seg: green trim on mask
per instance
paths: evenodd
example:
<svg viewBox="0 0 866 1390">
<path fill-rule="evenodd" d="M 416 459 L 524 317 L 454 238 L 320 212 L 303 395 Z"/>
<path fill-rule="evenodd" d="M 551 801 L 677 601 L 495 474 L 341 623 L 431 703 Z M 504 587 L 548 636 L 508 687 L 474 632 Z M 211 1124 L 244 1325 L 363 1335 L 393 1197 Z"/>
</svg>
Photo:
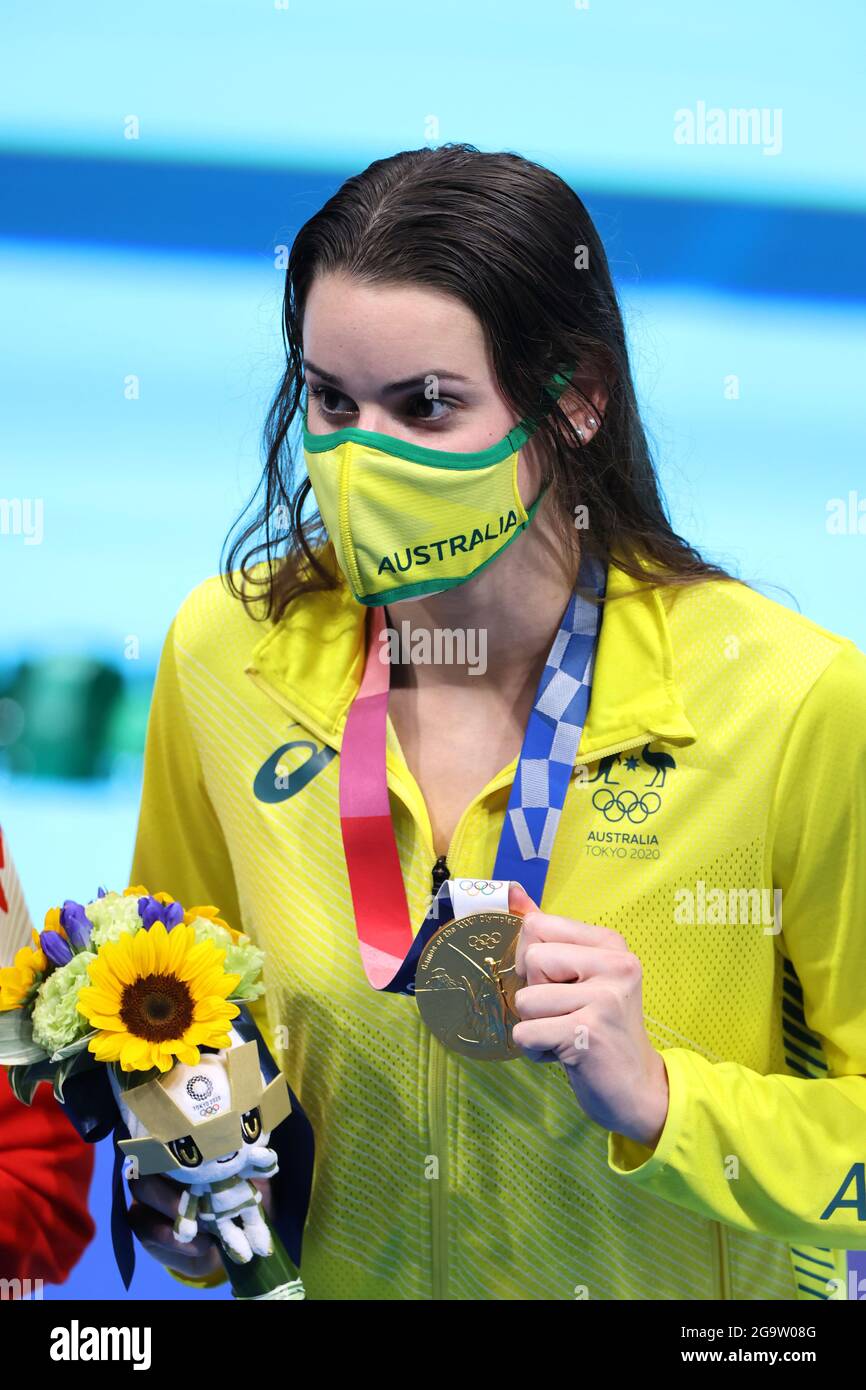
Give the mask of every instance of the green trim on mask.
<svg viewBox="0 0 866 1390">
<path fill-rule="evenodd" d="M 347 442 L 366 444 L 392 456 L 427 466 L 448 469 L 475 469 L 487 467 L 508 458 L 526 443 L 538 426 L 538 421 L 526 416 L 498 443 L 480 451 L 458 452 L 437 449 L 420 445 L 386 434 L 349 427 L 324 434 L 311 434 L 308 428 L 308 406 L 305 405 L 303 417 L 303 448 L 312 453 L 327 452 Z M 555 374 L 545 389 L 556 401 L 570 382 L 571 371 Z"/>
<path fill-rule="evenodd" d="M 390 602 L 404 598 L 418 597 L 429 592 L 437 592 L 460 585 L 473 578 L 498 558 L 528 526 L 533 519 L 539 505 L 549 486 L 546 482 L 542 487 L 536 499 L 527 510 L 527 519 L 517 527 L 503 546 L 469 575 L 443 580 L 427 580 L 400 586 L 380 595 L 360 598 L 353 592 L 353 597 L 362 605 L 372 607 L 386 605 Z"/>
</svg>

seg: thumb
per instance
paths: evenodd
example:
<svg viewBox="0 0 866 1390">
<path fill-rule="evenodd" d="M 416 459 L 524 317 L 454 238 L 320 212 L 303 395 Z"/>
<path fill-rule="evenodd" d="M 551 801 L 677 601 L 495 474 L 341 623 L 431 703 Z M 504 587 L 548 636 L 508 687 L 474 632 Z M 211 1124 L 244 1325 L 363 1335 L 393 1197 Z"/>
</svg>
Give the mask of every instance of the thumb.
<svg viewBox="0 0 866 1390">
<path fill-rule="evenodd" d="M 512 881 L 510 886 L 508 904 L 509 911 L 519 915 L 525 915 L 530 912 L 540 910 L 538 906 L 528 894 L 519 882 Z"/>
</svg>

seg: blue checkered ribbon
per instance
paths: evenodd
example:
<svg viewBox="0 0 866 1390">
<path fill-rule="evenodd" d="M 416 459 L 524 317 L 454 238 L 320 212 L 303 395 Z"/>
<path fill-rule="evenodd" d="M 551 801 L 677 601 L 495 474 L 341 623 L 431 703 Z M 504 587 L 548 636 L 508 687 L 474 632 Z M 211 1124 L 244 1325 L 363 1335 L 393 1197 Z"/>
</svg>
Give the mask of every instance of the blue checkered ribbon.
<svg viewBox="0 0 866 1390">
<path fill-rule="evenodd" d="M 574 591 L 546 662 L 527 727 L 505 818 L 492 877 L 497 880 L 516 879 L 540 907 L 556 833 L 588 710 L 601 609 Z M 581 569 L 580 585 L 602 595 L 605 581 L 604 571 L 587 556 Z"/>
<path fill-rule="evenodd" d="M 558 825 L 590 703 L 591 685 L 601 619 L 601 606 L 584 597 L 578 589 L 604 597 L 606 572 L 599 562 L 584 554 L 576 588 L 571 597 L 548 656 L 525 733 L 499 843 L 492 880 L 517 880 L 540 907 Z M 386 987 L 387 991 L 413 994 L 417 963 L 432 934 L 455 917 L 449 879 L 440 887 L 401 967 Z"/>
</svg>

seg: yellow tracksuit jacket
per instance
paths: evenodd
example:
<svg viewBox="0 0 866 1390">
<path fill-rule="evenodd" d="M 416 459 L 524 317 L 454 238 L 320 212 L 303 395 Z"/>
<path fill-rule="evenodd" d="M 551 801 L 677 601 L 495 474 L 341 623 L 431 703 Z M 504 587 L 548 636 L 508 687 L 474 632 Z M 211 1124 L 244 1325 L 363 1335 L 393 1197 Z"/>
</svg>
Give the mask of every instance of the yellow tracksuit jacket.
<svg viewBox="0 0 866 1390">
<path fill-rule="evenodd" d="M 846 1250 L 866 1247 L 866 662 L 857 646 L 742 584 L 717 581 L 652 591 L 611 564 L 589 713 L 577 759 L 590 773 L 569 786 L 542 904 L 545 910 L 617 929 L 643 963 L 645 1026 L 665 1061 L 671 1093 L 667 1121 L 653 1151 L 586 1119 L 559 1064 L 476 1062 L 445 1050 L 425 1029 L 413 998 L 374 992 L 361 966 L 337 812 L 339 753 L 345 716 L 362 674 L 365 611 L 346 591 L 304 596 L 278 624 L 256 622 L 213 576 L 184 600 L 165 640 L 150 714 L 140 818 L 130 879 L 189 903 L 212 902 L 266 951 L 266 995 L 256 1007 L 262 1028 L 316 1130 L 317 1162 L 301 1270 L 309 1297 L 384 1299 L 824 1299 L 858 1297 L 846 1275 Z M 393 819 L 413 922 L 424 919 L 435 857 L 428 812 L 388 720 L 387 774 Z M 490 876 L 516 762 L 510 762 L 465 809 L 446 855 L 451 875 Z"/>
</svg>

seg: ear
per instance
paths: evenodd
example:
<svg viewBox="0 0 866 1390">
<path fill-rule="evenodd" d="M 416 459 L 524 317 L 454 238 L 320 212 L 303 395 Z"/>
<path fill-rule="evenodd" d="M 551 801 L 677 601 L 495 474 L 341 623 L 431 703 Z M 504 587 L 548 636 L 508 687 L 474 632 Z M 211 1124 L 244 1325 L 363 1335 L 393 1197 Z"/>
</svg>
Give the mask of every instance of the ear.
<svg viewBox="0 0 866 1390">
<path fill-rule="evenodd" d="M 609 384 L 600 372 L 575 372 L 572 377 L 572 384 L 566 388 L 559 399 L 560 406 L 574 426 L 583 430 L 585 438 L 589 438 L 598 427 L 598 423 L 593 427 L 588 425 L 588 417 L 592 416 L 598 422 L 603 418 L 609 399 Z"/>
</svg>

